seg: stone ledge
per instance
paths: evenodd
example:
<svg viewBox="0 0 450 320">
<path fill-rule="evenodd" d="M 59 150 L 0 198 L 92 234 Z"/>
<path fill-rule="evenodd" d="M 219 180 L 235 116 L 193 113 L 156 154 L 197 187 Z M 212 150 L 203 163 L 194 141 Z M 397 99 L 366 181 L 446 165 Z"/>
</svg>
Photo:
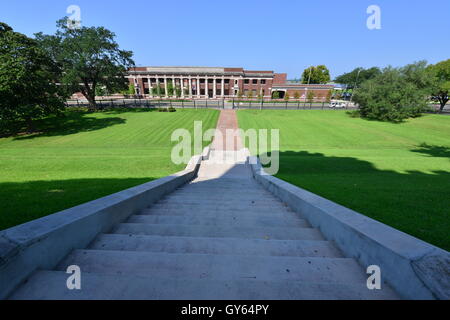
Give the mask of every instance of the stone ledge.
<svg viewBox="0 0 450 320">
<path fill-rule="evenodd" d="M 0 232 L 0 299 L 4 299 L 34 271 L 40 269 L 52 270 L 58 263 L 62 259 L 74 249 L 83 249 L 100 233 L 107 232 L 115 225 L 122 222 L 131 215 L 136 213 L 157 201 L 163 196 L 167 194 L 196 177 L 202 160 L 202 156 L 194 156 L 190 161 L 185 170 L 169 176 L 156 180 L 53 214 Z"/>
<path fill-rule="evenodd" d="M 326 239 L 334 242 L 346 256 L 354 258 L 365 268 L 370 265 L 376 265 L 380 266 L 383 279 L 401 296 L 406 299 L 450 299 L 450 256 L 448 252 L 347 208 L 279 179 L 265 173 L 257 157 L 252 156 L 249 159 L 255 179 L 268 190 L 308 220 L 312 226 L 320 229 Z"/>
</svg>

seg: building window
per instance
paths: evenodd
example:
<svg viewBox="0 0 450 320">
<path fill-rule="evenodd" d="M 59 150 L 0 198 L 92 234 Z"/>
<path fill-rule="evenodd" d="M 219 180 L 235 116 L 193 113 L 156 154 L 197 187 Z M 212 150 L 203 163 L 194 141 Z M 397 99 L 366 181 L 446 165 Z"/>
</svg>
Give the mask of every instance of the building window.
<svg viewBox="0 0 450 320">
<path fill-rule="evenodd" d="M 266 80 L 265 79 L 261 79 L 261 84 L 264 84 L 262 85 L 266 84 Z"/>
<path fill-rule="evenodd" d="M 235 85 L 238 85 L 238 80 L 235 80 Z"/>
<path fill-rule="evenodd" d="M 205 79 L 200 79 L 200 83 L 202 84 L 205 83 Z"/>
<path fill-rule="evenodd" d="M 253 79 L 252 82 L 253 84 L 257 84 L 258 82 L 258 80 L 257 79 Z"/>
<path fill-rule="evenodd" d="M 212 84 L 213 83 L 213 79 L 208 79 L 208 83 Z"/>
<path fill-rule="evenodd" d="M 249 84 L 249 79 L 245 79 L 244 82 L 244 84 Z"/>
<path fill-rule="evenodd" d="M 225 79 L 224 82 L 225 84 L 229 84 L 230 80 L 231 79 Z"/>
</svg>

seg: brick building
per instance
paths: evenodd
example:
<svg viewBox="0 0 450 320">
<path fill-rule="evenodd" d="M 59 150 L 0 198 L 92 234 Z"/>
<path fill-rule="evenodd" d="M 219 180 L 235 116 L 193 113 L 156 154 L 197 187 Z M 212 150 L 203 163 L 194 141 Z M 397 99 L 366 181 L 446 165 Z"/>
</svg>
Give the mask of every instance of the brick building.
<svg viewBox="0 0 450 320">
<path fill-rule="evenodd" d="M 127 77 L 131 83 L 135 85 L 136 94 L 151 97 L 156 96 L 158 85 L 161 91 L 167 98 L 170 87 L 177 88 L 182 98 L 203 98 L 215 99 L 237 97 L 240 93 L 244 96 L 248 96 L 250 92 L 254 98 L 260 95 L 266 98 L 271 98 L 274 92 L 279 92 L 279 97 L 282 99 L 287 92 L 291 98 L 298 92 L 301 98 L 306 98 L 308 90 L 312 90 L 315 94 L 316 99 L 325 98 L 329 90 L 334 88 L 332 85 L 313 85 L 287 84 L 287 74 L 283 73 L 275 73 L 272 71 L 259 71 L 245 70 L 241 68 L 201 67 L 137 67 L 129 70 Z"/>
</svg>

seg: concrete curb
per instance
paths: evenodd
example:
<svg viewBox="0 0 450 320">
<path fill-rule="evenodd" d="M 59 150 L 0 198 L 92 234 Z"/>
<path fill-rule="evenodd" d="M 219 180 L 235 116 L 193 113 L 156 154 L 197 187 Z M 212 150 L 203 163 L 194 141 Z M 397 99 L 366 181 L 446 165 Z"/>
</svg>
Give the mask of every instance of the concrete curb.
<svg viewBox="0 0 450 320">
<path fill-rule="evenodd" d="M 198 172 L 203 156 L 198 155 L 191 159 L 185 170 L 172 175 L 101 198 L 12 228 L 0 232 L 0 299 L 4 299 L 34 271 L 40 269 L 52 269 L 68 254 L 74 249 L 83 249 L 100 233 L 108 232 L 115 225 L 122 222 L 131 215 L 147 207 L 175 189 L 195 178 Z"/>
<path fill-rule="evenodd" d="M 406 299 L 450 299 L 450 253 L 356 212 L 265 173 L 257 157 L 251 155 L 249 159 L 255 179 L 268 190 L 308 220 L 313 227 L 319 228 L 326 239 L 334 242 L 346 256 L 354 258 L 365 268 L 371 265 L 378 265 L 381 269 L 382 278 L 402 297 Z"/>
<path fill-rule="evenodd" d="M 201 156 L 202 158 L 202 160 L 208 160 L 210 156 L 211 152 L 211 146 L 206 146 L 208 147 L 205 147 L 203 151 Z"/>
</svg>

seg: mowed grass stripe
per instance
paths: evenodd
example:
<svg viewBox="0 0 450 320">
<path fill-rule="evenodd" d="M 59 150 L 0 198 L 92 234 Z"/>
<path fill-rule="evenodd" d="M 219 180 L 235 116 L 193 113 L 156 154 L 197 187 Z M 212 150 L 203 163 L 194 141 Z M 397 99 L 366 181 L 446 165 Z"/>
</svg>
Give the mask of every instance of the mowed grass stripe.
<svg viewBox="0 0 450 320">
<path fill-rule="evenodd" d="M 219 113 L 215 110 L 179 110 L 174 113 L 162 113 L 151 111 L 116 111 L 97 113 L 68 113 L 66 118 L 41 121 L 37 123 L 38 128 L 44 130 L 41 134 L 0 139 L 0 226 L 1 230 L 116 192 L 168 175 L 183 169 L 185 165 L 174 165 L 170 159 L 172 147 L 176 143 L 171 141 L 171 135 L 174 130 L 180 128 L 188 129 L 192 134 L 195 120 L 202 121 L 204 129 L 215 128 Z"/>
<path fill-rule="evenodd" d="M 261 111 L 243 110 L 238 112 L 239 125 L 243 129 L 279 129 L 281 141 L 280 150 L 280 170 L 277 177 L 299 186 L 419 238 L 450 251 L 450 239 L 448 231 L 450 227 L 450 117 L 439 115 L 428 115 L 398 124 L 370 121 L 350 117 L 343 111 L 323 111 L 319 110 L 305 111 L 267 110 Z"/>
</svg>

